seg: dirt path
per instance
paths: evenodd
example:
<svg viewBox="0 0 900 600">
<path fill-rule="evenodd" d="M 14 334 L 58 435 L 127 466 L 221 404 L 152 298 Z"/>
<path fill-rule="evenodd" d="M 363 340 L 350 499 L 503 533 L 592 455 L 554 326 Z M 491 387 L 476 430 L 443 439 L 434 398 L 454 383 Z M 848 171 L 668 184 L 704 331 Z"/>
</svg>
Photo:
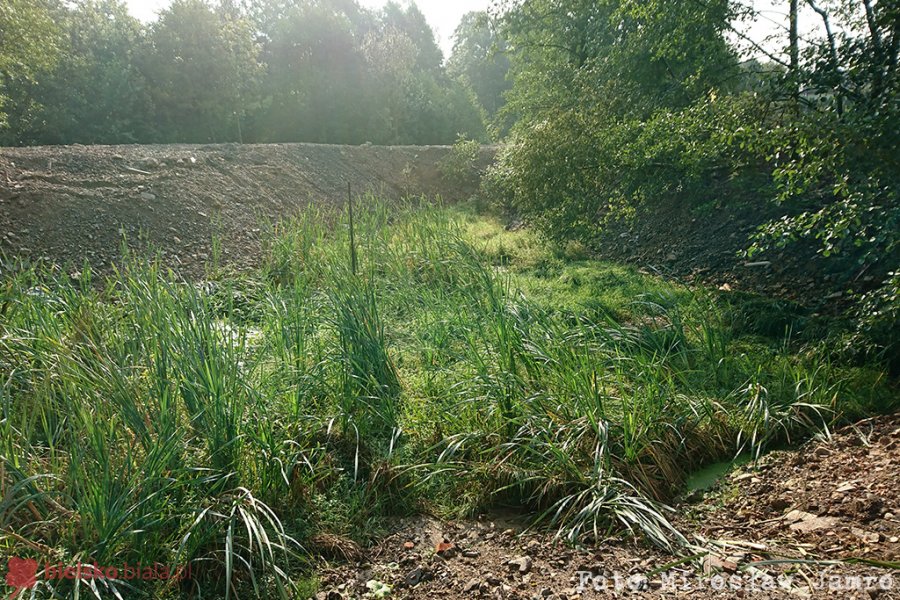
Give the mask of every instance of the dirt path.
<svg viewBox="0 0 900 600">
<path fill-rule="evenodd" d="M 210 257 L 213 234 L 221 236 L 222 261 L 241 266 L 254 263 L 259 251 L 260 220 L 287 216 L 311 202 L 326 209 L 344 204 L 348 181 L 355 194 L 376 193 L 389 199 L 408 194 L 442 195 L 449 200 L 468 198 L 474 191 L 473 181 L 451 181 L 442 175 L 439 165 L 449 152 L 449 147 L 398 147 L 274 144 L 270 145 L 234 145 L 82 146 L 15 148 L 0 148 L 0 250 L 9 255 L 78 266 L 86 259 L 95 267 L 107 267 L 118 255 L 124 238 L 132 245 L 149 245 L 161 251 L 166 262 L 188 274 L 199 271 Z M 494 151 L 484 148 L 481 168 L 491 161 Z"/>
<path fill-rule="evenodd" d="M 695 547 L 688 554 L 704 555 L 680 565 L 671 565 L 677 558 L 632 541 L 609 539 L 585 548 L 572 548 L 553 539 L 552 534 L 524 531 L 523 520 L 486 517 L 466 522 L 443 522 L 426 517 L 399 522 L 395 533 L 367 551 L 359 563 L 322 567 L 320 600 L 372 597 L 391 589 L 384 597 L 413 599 L 456 598 L 554 599 L 625 598 L 900 598 L 900 572 L 861 561 L 896 562 L 900 557 L 900 415 L 868 420 L 838 432 L 830 442 L 811 442 L 798 452 L 773 453 L 756 465 L 733 472 L 697 502 L 678 504 L 676 522 Z"/>
</svg>

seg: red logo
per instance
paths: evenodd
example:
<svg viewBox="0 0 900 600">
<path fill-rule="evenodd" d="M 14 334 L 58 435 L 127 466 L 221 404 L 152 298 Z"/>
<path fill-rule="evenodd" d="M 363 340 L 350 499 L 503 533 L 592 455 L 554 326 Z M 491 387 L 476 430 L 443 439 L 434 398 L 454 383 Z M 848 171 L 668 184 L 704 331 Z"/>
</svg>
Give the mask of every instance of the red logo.
<svg viewBox="0 0 900 600">
<path fill-rule="evenodd" d="M 6 583 L 11 587 L 15 588 L 11 596 L 12 597 L 16 595 L 23 590 L 33 588 L 37 583 L 38 562 L 33 559 L 23 559 L 15 557 L 11 557 L 8 561 L 8 572 L 6 576 Z"/>
</svg>

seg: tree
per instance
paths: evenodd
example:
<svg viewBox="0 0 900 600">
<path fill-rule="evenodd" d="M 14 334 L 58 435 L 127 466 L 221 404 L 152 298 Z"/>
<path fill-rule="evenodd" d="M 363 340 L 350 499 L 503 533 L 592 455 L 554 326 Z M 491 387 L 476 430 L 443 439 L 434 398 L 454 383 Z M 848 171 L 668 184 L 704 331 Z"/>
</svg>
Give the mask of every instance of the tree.
<svg viewBox="0 0 900 600">
<path fill-rule="evenodd" d="M 332 143 L 451 143 L 460 135 L 485 139 L 483 120 L 473 95 L 463 85 L 447 76 L 435 38 L 419 8 L 389 4 L 382 12 L 367 11 L 355 0 L 217 0 L 176 0 L 155 23 L 145 27 L 129 16 L 122 0 L 36 0 L 30 3 L 13 0 L 0 6 L 0 22 L 4 28 L 0 48 L 0 109 L 8 125 L 0 134 L 0 144 L 153 142 L 296 141 Z"/>
<path fill-rule="evenodd" d="M 713 112 L 705 102 L 738 65 L 723 35 L 732 14 L 727 0 L 700 3 L 634 2 L 623 0 L 527 0 L 506 12 L 503 30 L 512 55 L 513 88 L 506 94 L 509 102 L 503 111 L 519 117 L 495 174 L 498 189 L 503 190 L 504 200 L 556 237 L 577 237 L 588 243 L 599 231 L 604 217 L 622 213 L 651 194 L 680 189 L 677 184 L 696 177 L 698 153 L 689 151 L 692 142 L 684 135 L 673 135 L 662 124 L 675 125 L 674 113 L 698 105 L 681 126 L 707 139 L 717 134 L 714 124 L 704 124 L 702 115 Z"/>
<path fill-rule="evenodd" d="M 412 43 L 416 53 L 416 67 L 422 71 L 439 72 L 443 61 L 443 54 L 434 37 L 434 33 L 418 6 L 413 2 L 404 8 L 392 0 L 385 5 L 382 12 L 382 27 L 386 30 L 393 30 L 406 35 Z"/>
<path fill-rule="evenodd" d="M 26 85 L 31 82 L 38 72 L 52 67 L 59 54 L 60 33 L 53 20 L 52 13 L 60 7 L 51 0 L 4 0 L 0 5 L 0 128 L 6 124 L 6 106 L 10 87 Z"/>
<path fill-rule="evenodd" d="M 363 117 L 369 110 L 361 102 L 366 84 L 363 58 L 359 50 L 359 38 L 373 23 L 355 2 L 296 3 L 283 9 L 268 9 L 266 20 L 262 21 L 264 38 L 264 60 L 267 65 L 263 86 L 266 104 L 257 119 L 255 137 L 266 140 L 344 143 L 361 143 L 366 141 L 365 121 Z"/>
<path fill-rule="evenodd" d="M 241 120 L 257 100 L 258 79 L 260 72 L 259 49 L 250 20 L 230 10 L 215 9 L 201 0 L 176 0 L 150 29 L 147 44 L 141 58 L 141 69 L 149 83 L 162 140 L 169 142 L 208 142 L 241 141 Z"/>
<path fill-rule="evenodd" d="M 506 43 L 502 38 L 495 23 L 491 19 L 487 12 L 470 12 L 464 16 L 454 35 L 455 41 L 448 67 L 449 74 L 462 82 L 474 92 L 480 105 L 491 119 L 495 118 L 505 103 L 504 93 L 510 89 L 511 83 L 507 77 L 510 67 Z"/>
<path fill-rule="evenodd" d="M 150 119 L 150 105 L 145 83 L 134 64 L 134 54 L 141 42 L 142 30 L 139 22 L 128 14 L 126 6 L 119 0 L 79 0 L 63 13 L 59 26 L 64 31 L 66 43 L 54 69 L 46 72 L 31 93 L 41 107 L 35 122 L 40 126 L 30 131 L 21 131 L 21 135 L 41 143 L 65 144 L 76 143 L 131 143 L 152 137 L 153 125 Z"/>
</svg>

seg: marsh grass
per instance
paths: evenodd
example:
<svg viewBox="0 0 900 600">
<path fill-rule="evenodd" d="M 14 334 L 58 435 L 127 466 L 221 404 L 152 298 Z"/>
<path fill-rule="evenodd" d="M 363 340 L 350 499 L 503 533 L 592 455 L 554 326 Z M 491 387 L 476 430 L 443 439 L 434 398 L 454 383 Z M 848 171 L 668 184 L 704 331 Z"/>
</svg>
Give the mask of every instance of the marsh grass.
<svg viewBox="0 0 900 600">
<path fill-rule="evenodd" d="M 895 395 L 879 366 L 849 367 L 830 360 L 826 340 L 799 339 L 782 314 L 776 324 L 753 322 L 766 316 L 758 298 L 751 303 L 681 286 L 631 269 L 585 259 L 582 252 L 549 249 L 529 231 L 508 232 L 492 219 L 423 202 L 388 205 L 367 197 L 358 214 L 359 275 L 350 274 L 346 222 L 311 208 L 285 222 L 267 226 L 266 256 L 258 272 L 233 274 L 216 267 L 207 283 L 186 283 L 153 261 L 128 255 L 117 272 L 100 286 L 85 267 L 77 280 L 55 269 L 11 267 L 0 286 L 0 450 L 2 482 L 0 541 L 7 554 L 73 562 L 194 564 L 194 580 L 139 588 L 120 582 L 53 582 L 37 593 L 165 596 L 202 590 L 207 596 L 290 596 L 297 581 L 308 587 L 309 539 L 374 539 L 384 516 L 425 509 L 455 516 L 506 504 L 529 512 L 573 541 L 631 532 L 674 552 L 684 539 L 670 526 L 664 504 L 680 491 L 687 475 L 701 466 L 747 452 L 757 456 L 773 446 L 794 443 L 843 419 L 896 407 Z"/>
</svg>

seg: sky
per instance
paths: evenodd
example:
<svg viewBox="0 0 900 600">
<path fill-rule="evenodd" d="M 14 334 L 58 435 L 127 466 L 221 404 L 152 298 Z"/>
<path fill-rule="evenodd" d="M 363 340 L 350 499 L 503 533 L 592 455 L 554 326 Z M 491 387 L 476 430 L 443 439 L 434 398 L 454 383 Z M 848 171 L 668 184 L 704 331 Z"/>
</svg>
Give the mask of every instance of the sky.
<svg viewBox="0 0 900 600">
<path fill-rule="evenodd" d="M 463 15 L 469 12 L 488 9 L 492 0 L 417 0 L 417 4 L 434 30 L 437 38 L 445 57 L 449 57 L 452 50 L 453 42 L 452 36 Z M 171 0 L 127 0 L 130 12 L 139 19 L 145 22 L 155 19 L 157 13 L 169 4 Z M 386 0 L 360 0 L 360 4 L 369 8 L 378 8 L 386 4 Z"/>
<path fill-rule="evenodd" d="M 417 4 L 434 30 L 445 57 L 449 58 L 453 45 L 453 34 L 463 15 L 470 11 L 485 10 L 490 6 L 492 0 L 417 0 Z M 787 0 L 752 0 L 753 7 L 762 14 L 760 20 L 746 33 L 759 42 L 773 34 L 785 34 L 787 22 L 786 10 Z M 140 20 L 147 22 L 155 19 L 157 13 L 168 5 L 171 0 L 126 0 L 132 14 Z M 801 36 L 819 28 L 819 18 L 804 5 L 804 10 L 801 14 Z M 384 5 L 388 0 L 360 0 L 361 5 L 371 8 L 378 8 Z M 772 41 L 764 45 L 770 49 L 783 47 L 784 42 Z M 399 0 L 402 4 L 410 0 Z"/>
</svg>

